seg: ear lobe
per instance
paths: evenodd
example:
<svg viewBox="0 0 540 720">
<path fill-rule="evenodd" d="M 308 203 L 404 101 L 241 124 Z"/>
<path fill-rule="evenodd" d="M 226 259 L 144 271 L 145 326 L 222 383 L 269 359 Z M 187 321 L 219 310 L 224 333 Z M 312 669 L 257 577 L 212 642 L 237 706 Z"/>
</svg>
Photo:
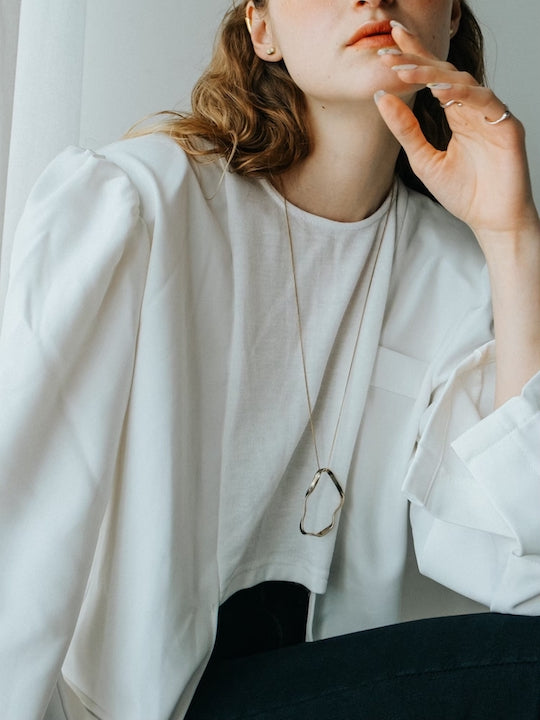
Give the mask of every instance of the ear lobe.
<svg viewBox="0 0 540 720">
<path fill-rule="evenodd" d="M 265 61 L 272 62 L 279 62 L 282 58 L 281 52 L 276 47 L 273 41 L 273 34 L 264 14 L 255 7 L 252 1 L 246 7 L 246 25 L 251 38 L 254 49 L 257 56 Z"/>
</svg>

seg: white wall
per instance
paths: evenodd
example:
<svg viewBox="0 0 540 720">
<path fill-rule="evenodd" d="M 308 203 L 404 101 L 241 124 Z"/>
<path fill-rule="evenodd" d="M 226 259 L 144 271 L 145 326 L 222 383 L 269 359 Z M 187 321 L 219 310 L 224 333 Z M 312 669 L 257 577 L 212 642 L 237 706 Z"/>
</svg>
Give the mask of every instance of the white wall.
<svg viewBox="0 0 540 720">
<path fill-rule="evenodd" d="M 227 0 L 98 0 L 88 0 L 87 13 L 87 28 L 84 70 L 84 91 L 82 101 L 81 144 L 90 147 L 97 147 L 121 136 L 133 123 L 150 114 L 162 110 L 188 108 L 191 88 L 209 59 L 213 40 L 220 21 L 229 4 Z"/>
<path fill-rule="evenodd" d="M 502 0 L 469 0 L 481 24 L 486 43 L 489 84 L 514 113 L 525 125 L 527 132 L 527 143 L 531 173 L 537 206 L 540 207 L 540 124 L 539 120 L 540 102 L 540 43 L 538 37 L 540 26 L 540 0 L 516 0 L 509 2 Z"/>
</svg>

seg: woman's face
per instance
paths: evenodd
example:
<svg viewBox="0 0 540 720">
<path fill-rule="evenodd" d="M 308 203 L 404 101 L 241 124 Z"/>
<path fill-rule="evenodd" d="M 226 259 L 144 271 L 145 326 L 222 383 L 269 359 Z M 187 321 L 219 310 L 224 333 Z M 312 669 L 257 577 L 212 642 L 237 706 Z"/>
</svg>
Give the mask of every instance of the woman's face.
<svg viewBox="0 0 540 720">
<path fill-rule="evenodd" d="M 283 59 L 291 76 L 308 98 L 322 104 L 330 102 L 356 101 L 372 97 L 374 91 L 381 89 L 406 95 L 411 93 L 399 80 L 394 72 L 381 64 L 377 51 L 381 46 L 394 44 L 389 33 L 365 37 L 355 42 L 358 32 L 361 36 L 365 31 L 384 30 L 384 26 L 369 25 L 368 23 L 385 23 L 396 19 L 418 37 L 429 51 L 442 59 L 447 58 L 451 31 L 455 32 L 459 23 L 461 0 L 268 0 L 266 8 L 260 15 L 251 9 L 255 23 L 257 17 L 263 16 L 265 35 L 260 34 L 255 27 L 253 37 L 257 54 L 263 59 L 272 61 Z M 276 52 L 270 56 L 265 52 L 270 47 L 276 48 Z"/>
</svg>

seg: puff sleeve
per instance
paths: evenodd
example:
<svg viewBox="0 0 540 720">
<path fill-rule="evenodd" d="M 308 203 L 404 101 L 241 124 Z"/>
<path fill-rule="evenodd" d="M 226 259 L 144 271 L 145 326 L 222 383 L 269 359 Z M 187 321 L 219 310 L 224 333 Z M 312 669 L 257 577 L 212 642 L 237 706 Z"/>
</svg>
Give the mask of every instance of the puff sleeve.
<svg viewBox="0 0 540 720">
<path fill-rule="evenodd" d="M 491 611 L 528 615 L 540 615 L 540 372 L 527 383 L 520 396 L 513 398 L 492 412 L 495 377 L 495 350 L 493 340 L 477 350 L 459 364 L 440 391 L 437 399 L 425 415 L 416 454 L 403 487 L 411 502 L 411 521 L 418 564 L 421 572 L 442 584 L 489 607 Z"/>
<path fill-rule="evenodd" d="M 70 147 L 52 162 L 33 188 L 16 234 L 0 340 L 0 621 L 0 693 L 4 720 L 38 720 L 42 717 L 71 639 L 84 593 L 105 506 L 110 496 L 134 364 L 139 317 L 149 255 L 149 234 L 140 216 L 138 195 L 127 176 L 116 165 L 89 151 Z"/>
</svg>

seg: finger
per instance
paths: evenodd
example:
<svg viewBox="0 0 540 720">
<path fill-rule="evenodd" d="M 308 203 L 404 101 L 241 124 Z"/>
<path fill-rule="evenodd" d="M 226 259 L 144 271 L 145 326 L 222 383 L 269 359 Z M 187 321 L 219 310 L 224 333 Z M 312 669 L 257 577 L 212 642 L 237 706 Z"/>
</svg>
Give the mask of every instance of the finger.
<svg viewBox="0 0 540 720">
<path fill-rule="evenodd" d="M 464 108 L 475 111 L 484 122 L 493 123 L 502 118 L 507 111 L 506 105 L 488 88 L 479 85 L 473 86 L 467 84 L 438 82 L 436 83 L 428 83 L 427 86 L 438 100 L 442 106 L 447 105 L 449 108 L 459 104 Z M 507 120 L 512 119 L 507 116 Z M 450 104 L 453 99 L 454 103 Z"/>
<path fill-rule="evenodd" d="M 419 176 L 425 175 L 441 157 L 441 152 L 437 150 L 427 141 L 413 112 L 402 100 L 392 94 L 388 94 L 381 90 L 374 94 L 375 100 L 379 111 L 383 119 L 393 134 L 406 152 L 413 171 Z"/>
<path fill-rule="evenodd" d="M 381 58 L 381 62 L 390 68 L 395 64 L 414 64 L 418 66 L 422 66 L 438 68 L 440 72 L 446 71 L 449 72 L 458 72 L 455 67 L 450 63 L 439 59 L 433 56 L 423 55 L 411 52 L 406 52 L 394 46 L 379 49 L 377 53 Z"/>
<path fill-rule="evenodd" d="M 433 84 L 446 84 L 476 87 L 478 83 L 469 73 L 457 70 L 447 63 L 423 64 L 420 63 L 410 56 L 398 56 L 389 61 L 387 56 L 381 56 L 383 62 L 399 75 L 400 79 L 407 84 L 429 86 Z"/>
<path fill-rule="evenodd" d="M 396 21 L 390 21 L 392 36 L 398 47 L 403 52 L 417 55 L 423 58 L 427 58 L 437 60 L 437 58 L 425 48 L 421 42 L 413 33 L 400 23 Z"/>
</svg>

